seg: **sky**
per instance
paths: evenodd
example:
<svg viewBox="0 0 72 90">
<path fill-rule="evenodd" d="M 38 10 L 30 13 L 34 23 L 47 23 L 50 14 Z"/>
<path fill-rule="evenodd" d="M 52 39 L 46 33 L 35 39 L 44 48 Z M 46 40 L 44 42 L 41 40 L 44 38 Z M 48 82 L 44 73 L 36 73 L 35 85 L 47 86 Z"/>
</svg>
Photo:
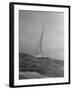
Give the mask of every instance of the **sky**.
<svg viewBox="0 0 72 90">
<path fill-rule="evenodd" d="M 20 10 L 19 13 L 19 51 L 23 53 L 27 53 L 32 55 L 36 55 L 35 54 L 37 50 L 41 35 L 43 28 L 43 23 L 44 25 L 44 32 L 42 44 L 42 52 L 44 55 L 44 56 L 57 59 L 64 60 L 64 13 L 60 12 L 56 12 L 40 11 L 32 11 L 24 10 Z"/>
</svg>

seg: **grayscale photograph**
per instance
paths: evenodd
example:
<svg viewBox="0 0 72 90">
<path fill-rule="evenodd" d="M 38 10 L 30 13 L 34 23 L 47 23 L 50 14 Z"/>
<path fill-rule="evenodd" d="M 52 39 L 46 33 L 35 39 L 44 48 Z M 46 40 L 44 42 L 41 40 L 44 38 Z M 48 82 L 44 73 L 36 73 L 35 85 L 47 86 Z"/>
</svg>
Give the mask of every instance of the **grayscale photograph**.
<svg viewBox="0 0 72 90">
<path fill-rule="evenodd" d="M 31 79 L 48 78 L 55 78 L 64 77 L 64 14 L 63 12 L 47 11 L 41 11 L 25 10 L 19 10 L 19 80 L 26 79 Z"/>
<path fill-rule="evenodd" d="M 10 58 L 9 67 L 9 86 L 12 87 L 21 87 L 36 86 L 53 85 L 70 84 L 70 6 L 62 5 L 57 5 L 32 3 L 15 3 L 11 2 L 9 6 L 10 8 L 10 30 L 10 41 L 9 45 L 10 47 L 10 51 L 9 60 Z"/>
</svg>

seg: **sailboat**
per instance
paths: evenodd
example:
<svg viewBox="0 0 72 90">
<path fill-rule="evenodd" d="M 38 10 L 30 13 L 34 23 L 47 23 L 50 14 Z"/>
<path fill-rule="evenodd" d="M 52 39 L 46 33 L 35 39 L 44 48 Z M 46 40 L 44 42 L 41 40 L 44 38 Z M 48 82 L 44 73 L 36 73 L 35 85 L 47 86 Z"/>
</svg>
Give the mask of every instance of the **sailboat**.
<svg viewBox="0 0 72 90">
<path fill-rule="evenodd" d="M 44 25 L 43 23 L 43 27 L 40 39 L 37 50 L 36 49 L 36 53 L 35 57 L 43 57 L 42 48 L 43 41 L 44 29 Z"/>
</svg>

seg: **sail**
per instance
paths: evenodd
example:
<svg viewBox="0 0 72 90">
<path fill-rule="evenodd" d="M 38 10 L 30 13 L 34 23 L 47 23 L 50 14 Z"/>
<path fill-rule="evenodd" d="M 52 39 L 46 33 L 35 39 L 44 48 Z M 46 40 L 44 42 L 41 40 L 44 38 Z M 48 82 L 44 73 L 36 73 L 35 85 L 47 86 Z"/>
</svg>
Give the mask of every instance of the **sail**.
<svg viewBox="0 0 72 90">
<path fill-rule="evenodd" d="M 42 45 L 43 41 L 44 29 L 44 25 L 43 23 L 43 27 L 40 39 L 38 46 L 36 53 L 36 57 L 42 57 Z"/>
</svg>

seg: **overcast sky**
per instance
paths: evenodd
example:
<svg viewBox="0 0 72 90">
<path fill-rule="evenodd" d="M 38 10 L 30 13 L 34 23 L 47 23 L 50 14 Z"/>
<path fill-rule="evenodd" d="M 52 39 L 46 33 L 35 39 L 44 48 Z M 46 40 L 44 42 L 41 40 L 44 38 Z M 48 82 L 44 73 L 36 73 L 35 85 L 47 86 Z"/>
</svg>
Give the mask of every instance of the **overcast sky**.
<svg viewBox="0 0 72 90">
<path fill-rule="evenodd" d="M 43 23 L 44 25 L 44 34 L 43 38 L 42 51 L 44 54 L 44 55 L 49 57 L 63 60 L 64 58 L 64 13 L 53 12 L 37 11 L 28 11 L 20 10 L 19 13 L 19 46 L 20 52 L 27 53 L 34 55 L 36 52 L 38 46 L 42 31 L 43 27 Z"/>
</svg>

